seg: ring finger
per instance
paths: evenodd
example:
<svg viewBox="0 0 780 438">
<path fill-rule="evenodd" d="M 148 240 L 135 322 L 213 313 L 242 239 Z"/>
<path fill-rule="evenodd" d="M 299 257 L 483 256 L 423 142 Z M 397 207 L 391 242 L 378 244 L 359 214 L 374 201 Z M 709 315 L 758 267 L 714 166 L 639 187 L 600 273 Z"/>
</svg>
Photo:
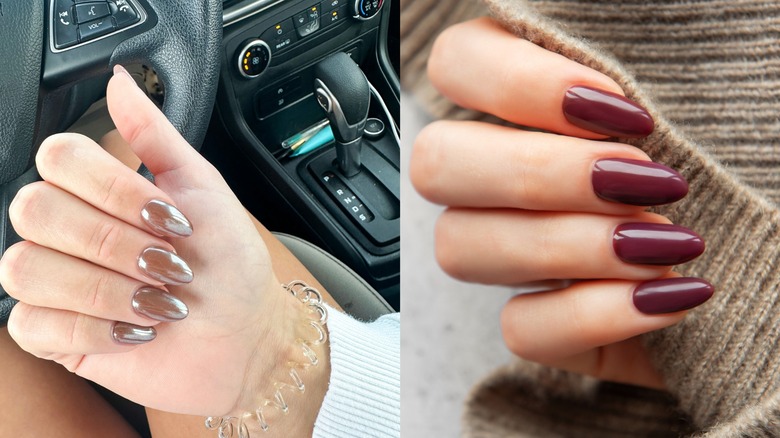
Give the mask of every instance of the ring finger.
<svg viewBox="0 0 780 438">
<path fill-rule="evenodd" d="M 482 18 L 451 26 L 438 37 L 428 62 L 428 72 L 432 83 L 445 96 L 459 105 L 495 115 L 507 121 L 572 136 L 588 138 L 621 137 L 645 137 L 654 130 L 654 121 L 645 109 L 622 96 L 622 91 L 616 83 L 605 75 L 513 35 L 490 19 Z M 486 78 L 486 66 L 490 66 L 490 77 Z"/>
<path fill-rule="evenodd" d="M 159 321 L 166 322 L 181 320 L 187 316 L 188 308 L 182 301 L 170 293 L 85 261 L 29 242 L 21 242 L 9 248 L 0 261 L 0 282 L 7 293 L 13 297 L 30 305 L 77 312 L 108 320 L 122 321 L 138 325 L 152 325 Z"/>
<path fill-rule="evenodd" d="M 444 212 L 436 226 L 436 256 L 443 269 L 453 277 L 470 282 L 513 285 L 537 280 L 615 278 L 641 280 L 655 278 L 669 271 L 671 266 L 693 259 L 704 251 L 704 243 L 700 236 L 685 228 L 669 224 L 665 217 L 645 212 L 633 216 L 621 217 L 587 214 L 534 212 L 519 210 L 462 209 L 452 208 Z"/>
</svg>

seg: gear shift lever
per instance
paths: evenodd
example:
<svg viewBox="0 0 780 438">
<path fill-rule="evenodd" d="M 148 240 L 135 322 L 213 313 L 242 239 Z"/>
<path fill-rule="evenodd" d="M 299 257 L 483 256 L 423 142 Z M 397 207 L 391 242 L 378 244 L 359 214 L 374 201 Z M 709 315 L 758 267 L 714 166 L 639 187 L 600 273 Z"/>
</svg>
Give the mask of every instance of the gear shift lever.
<svg viewBox="0 0 780 438">
<path fill-rule="evenodd" d="M 361 165 L 360 152 L 362 137 L 368 115 L 370 100 L 370 92 L 368 82 L 359 66 L 345 53 L 339 52 L 326 58 L 315 66 L 315 95 L 320 105 L 325 111 L 334 135 L 336 146 L 338 167 L 345 176 L 351 177 L 360 172 Z"/>
</svg>

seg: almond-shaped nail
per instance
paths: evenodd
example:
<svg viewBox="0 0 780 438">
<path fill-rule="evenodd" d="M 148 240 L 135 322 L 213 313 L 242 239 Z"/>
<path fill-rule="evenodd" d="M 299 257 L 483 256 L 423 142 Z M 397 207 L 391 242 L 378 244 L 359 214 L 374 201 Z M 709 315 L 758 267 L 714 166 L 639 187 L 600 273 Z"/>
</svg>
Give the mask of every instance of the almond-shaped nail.
<svg viewBox="0 0 780 438">
<path fill-rule="evenodd" d="M 575 126 L 597 133 L 617 137 L 639 138 L 648 136 L 654 129 L 654 121 L 645 108 L 619 94 L 584 86 L 573 86 L 566 91 L 563 103 L 563 112 L 567 120 Z"/>
<path fill-rule="evenodd" d="M 191 223 L 184 215 L 181 211 L 172 205 L 160 200 L 150 200 L 144 207 L 141 212 L 141 216 L 143 220 L 150 229 L 166 237 L 187 237 L 192 235 L 193 231 Z"/>
<path fill-rule="evenodd" d="M 151 278 L 166 284 L 179 285 L 189 283 L 193 280 L 194 276 L 192 271 L 186 262 L 179 256 L 169 251 L 154 247 L 144 249 L 138 260 L 138 266 L 142 272 Z"/>
<path fill-rule="evenodd" d="M 648 161 L 629 159 L 610 158 L 598 160 L 595 164 L 592 173 L 592 184 L 594 192 L 598 197 L 607 201 L 616 202 L 630 205 L 645 206 L 662 205 L 680 200 L 687 195 L 689 188 L 688 184 L 684 177 L 674 170 L 666 166 Z"/>
<path fill-rule="evenodd" d="M 711 298 L 714 292 L 714 287 L 706 281 L 698 278 L 668 278 L 643 282 L 637 286 L 633 293 L 633 301 L 636 308 L 644 314 L 661 314 L 672 313 L 697 307 Z"/>
<path fill-rule="evenodd" d="M 188 308 L 185 303 L 175 296 L 166 291 L 151 287 L 140 287 L 134 294 L 132 300 L 132 306 L 134 311 L 138 314 L 157 321 L 166 322 L 180 321 L 188 316 Z"/>
<path fill-rule="evenodd" d="M 705 249 L 705 243 L 699 235 L 691 230 L 677 225 L 652 223 L 623 223 L 616 228 L 613 235 L 613 247 L 617 256 L 625 263 L 669 266 L 684 263 L 694 259 L 702 254 Z"/>
<path fill-rule="evenodd" d="M 111 335 L 115 342 L 122 344 L 140 344 L 147 343 L 155 339 L 156 335 L 156 330 L 152 327 L 144 327 L 122 322 L 116 322 L 112 327 L 112 331 Z"/>
</svg>

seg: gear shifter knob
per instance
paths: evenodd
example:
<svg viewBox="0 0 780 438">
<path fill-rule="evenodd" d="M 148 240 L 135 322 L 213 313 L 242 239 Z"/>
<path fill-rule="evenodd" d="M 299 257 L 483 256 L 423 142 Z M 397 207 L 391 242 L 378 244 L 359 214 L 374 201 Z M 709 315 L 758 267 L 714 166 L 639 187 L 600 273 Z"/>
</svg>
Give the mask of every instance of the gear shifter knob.
<svg viewBox="0 0 780 438">
<path fill-rule="evenodd" d="M 362 137 L 368 115 L 370 100 L 370 91 L 367 79 L 360 68 L 346 53 L 339 52 L 326 58 L 315 66 L 315 95 L 320 105 L 325 111 L 330 123 L 336 143 L 338 166 L 342 173 L 349 178 L 360 172 L 360 149 Z"/>
</svg>

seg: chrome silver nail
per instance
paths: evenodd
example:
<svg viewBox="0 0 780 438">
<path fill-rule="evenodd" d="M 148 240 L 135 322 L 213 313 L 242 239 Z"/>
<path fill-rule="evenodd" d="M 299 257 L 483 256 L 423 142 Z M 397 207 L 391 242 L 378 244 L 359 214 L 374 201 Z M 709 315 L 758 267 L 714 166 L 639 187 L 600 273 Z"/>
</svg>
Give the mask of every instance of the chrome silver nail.
<svg viewBox="0 0 780 438">
<path fill-rule="evenodd" d="M 143 251 L 138 260 L 138 266 L 142 272 L 151 278 L 166 284 L 179 285 L 189 283 L 193 280 L 194 276 L 192 271 L 186 262 L 176 254 L 160 248 L 150 247 Z"/>
<path fill-rule="evenodd" d="M 185 303 L 175 296 L 163 290 L 151 287 L 140 287 L 134 294 L 132 300 L 132 306 L 134 311 L 139 315 L 144 316 L 157 321 L 167 322 L 180 321 L 188 316 L 188 308 Z"/>
<path fill-rule="evenodd" d="M 152 327 L 144 327 L 122 322 L 115 322 L 112 328 L 112 337 L 115 342 L 123 344 L 141 344 L 149 342 L 155 339 L 156 335 L 156 330 Z"/>
<path fill-rule="evenodd" d="M 168 237 L 187 237 L 193 234 L 192 225 L 182 212 L 172 205 L 160 200 L 152 200 L 145 205 L 141 212 L 141 216 L 143 220 L 149 228 L 158 233 Z"/>
</svg>

